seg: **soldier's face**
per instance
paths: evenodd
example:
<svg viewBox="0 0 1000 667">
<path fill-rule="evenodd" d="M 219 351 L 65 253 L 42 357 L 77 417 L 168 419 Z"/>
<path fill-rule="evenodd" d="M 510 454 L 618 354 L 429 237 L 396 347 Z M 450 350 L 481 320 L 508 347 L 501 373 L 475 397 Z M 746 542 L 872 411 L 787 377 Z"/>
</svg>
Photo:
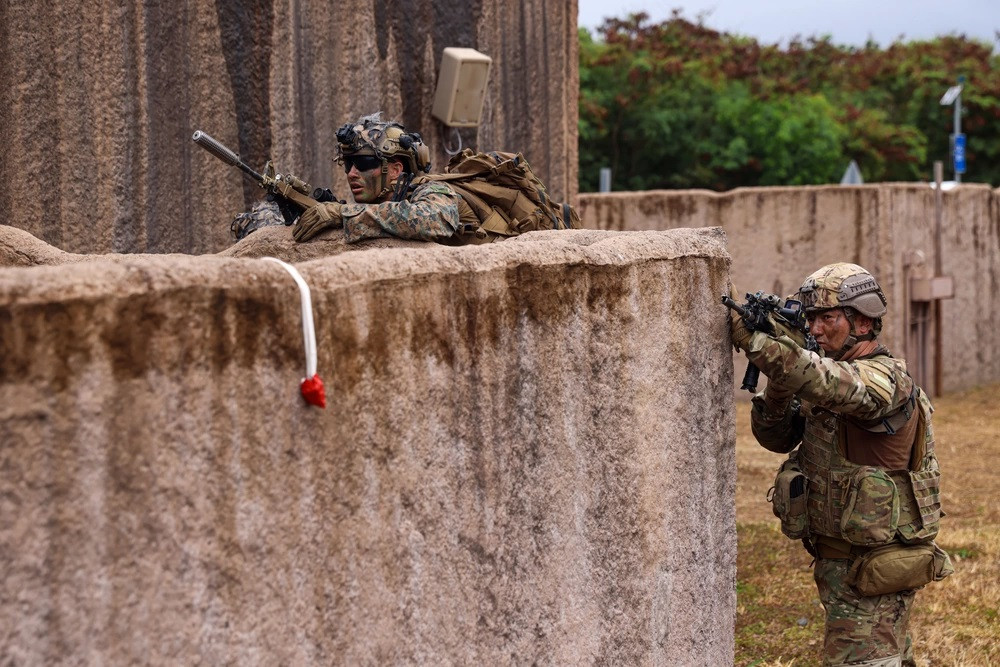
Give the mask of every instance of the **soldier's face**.
<svg viewBox="0 0 1000 667">
<path fill-rule="evenodd" d="M 811 313 L 806 316 L 810 332 L 815 338 L 820 347 L 828 352 L 834 352 L 841 349 L 850 333 L 850 324 L 840 307 L 815 313 Z"/>
<path fill-rule="evenodd" d="M 383 184 L 392 185 L 402 172 L 402 165 L 398 162 L 389 162 L 387 166 L 388 172 L 383 182 L 381 171 L 381 160 L 378 165 L 367 169 L 359 170 L 359 164 L 345 163 L 349 185 L 355 203 L 376 203 L 387 200 L 391 193 L 382 194 Z"/>
</svg>

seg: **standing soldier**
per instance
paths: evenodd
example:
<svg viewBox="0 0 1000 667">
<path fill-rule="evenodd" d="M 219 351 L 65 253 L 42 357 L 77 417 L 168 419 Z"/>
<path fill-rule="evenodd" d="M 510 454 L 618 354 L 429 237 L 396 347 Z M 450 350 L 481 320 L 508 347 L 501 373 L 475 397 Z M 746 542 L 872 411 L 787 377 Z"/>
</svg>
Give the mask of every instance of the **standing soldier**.
<svg viewBox="0 0 1000 667">
<path fill-rule="evenodd" d="M 749 331 L 744 320 L 734 312 L 731 319 L 732 342 L 770 379 L 764 391 L 753 397 L 751 412 L 752 430 L 759 443 L 769 451 L 791 454 L 779 471 L 772 500 L 786 536 L 801 540 L 815 558 L 814 577 L 825 612 L 824 665 L 914 666 L 908 621 L 916 590 L 953 572 L 947 554 L 933 544 L 941 514 L 939 487 L 940 473 L 935 455 L 929 399 L 908 374 L 904 360 L 894 358 L 878 341 L 887 300 L 873 275 L 857 264 L 837 263 L 822 268 L 807 277 L 798 292 L 810 330 L 825 355 L 803 349 L 786 336 Z"/>
</svg>

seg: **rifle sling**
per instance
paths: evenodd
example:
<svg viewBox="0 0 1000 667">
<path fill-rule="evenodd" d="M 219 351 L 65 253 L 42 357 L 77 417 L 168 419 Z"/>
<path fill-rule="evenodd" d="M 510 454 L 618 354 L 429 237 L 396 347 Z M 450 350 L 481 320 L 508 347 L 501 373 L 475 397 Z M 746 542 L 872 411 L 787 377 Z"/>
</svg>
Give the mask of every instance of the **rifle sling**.
<svg viewBox="0 0 1000 667">
<path fill-rule="evenodd" d="M 316 200 L 308 196 L 297 191 L 286 183 L 284 187 L 277 187 L 275 194 L 283 197 L 295 204 L 304 211 L 318 204 Z"/>
</svg>

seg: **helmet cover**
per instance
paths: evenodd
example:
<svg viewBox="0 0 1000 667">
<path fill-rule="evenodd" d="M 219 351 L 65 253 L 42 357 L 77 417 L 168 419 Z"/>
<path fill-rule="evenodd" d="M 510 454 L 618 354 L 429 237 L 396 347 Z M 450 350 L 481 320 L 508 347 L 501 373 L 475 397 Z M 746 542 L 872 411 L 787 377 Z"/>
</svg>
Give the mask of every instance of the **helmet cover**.
<svg viewBox="0 0 1000 667">
<path fill-rule="evenodd" d="M 399 160 L 407 173 L 414 174 L 420 171 L 428 172 L 430 168 L 429 150 L 417 132 L 407 133 L 402 125 L 394 121 L 382 121 L 380 112 L 361 118 L 353 123 L 348 123 L 338 129 L 336 135 L 338 143 L 338 161 L 342 163 L 344 156 L 359 155 L 371 155 L 379 157 L 384 161 Z"/>
<path fill-rule="evenodd" d="M 834 308 L 851 308 L 874 320 L 885 315 L 887 302 L 883 292 L 872 274 L 859 265 L 841 262 L 824 266 L 807 277 L 799 289 L 799 298 L 807 313 Z"/>
</svg>

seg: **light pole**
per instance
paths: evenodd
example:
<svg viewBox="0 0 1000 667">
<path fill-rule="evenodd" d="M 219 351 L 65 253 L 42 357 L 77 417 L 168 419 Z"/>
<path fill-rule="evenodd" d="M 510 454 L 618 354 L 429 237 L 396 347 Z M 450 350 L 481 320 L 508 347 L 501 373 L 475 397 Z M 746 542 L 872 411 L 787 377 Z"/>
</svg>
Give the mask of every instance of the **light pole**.
<svg viewBox="0 0 1000 667">
<path fill-rule="evenodd" d="M 958 76 L 958 85 L 949 88 L 940 100 L 940 104 L 946 106 L 950 104 L 954 104 L 954 112 L 953 133 L 951 137 L 951 145 L 955 178 L 956 183 L 961 182 L 961 174 L 965 172 L 965 159 L 966 137 L 961 132 L 961 93 L 965 80 L 965 76 Z"/>
</svg>

